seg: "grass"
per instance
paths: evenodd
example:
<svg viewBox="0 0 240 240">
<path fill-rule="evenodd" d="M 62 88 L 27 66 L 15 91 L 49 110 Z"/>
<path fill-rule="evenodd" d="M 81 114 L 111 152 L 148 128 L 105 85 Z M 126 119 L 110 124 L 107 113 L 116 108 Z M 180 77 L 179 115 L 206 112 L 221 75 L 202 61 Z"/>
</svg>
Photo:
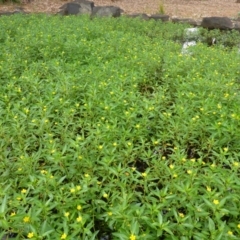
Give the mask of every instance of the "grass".
<svg viewBox="0 0 240 240">
<path fill-rule="evenodd" d="M 200 42 L 191 51 L 191 55 L 181 55 L 181 39 L 187 26 L 174 24 L 123 18 L 115 19 L 94 19 L 90 21 L 88 17 L 70 16 L 66 17 L 37 15 L 0 17 L 0 83 L 0 127 L 0 238 L 7 235 L 13 239 L 128 239 L 132 240 L 149 239 L 214 239 L 240 239 L 239 205 L 240 201 L 239 159 L 240 155 L 239 64 L 240 56 L 235 48 L 227 49 L 220 46 L 210 47 Z"/>
</svg>

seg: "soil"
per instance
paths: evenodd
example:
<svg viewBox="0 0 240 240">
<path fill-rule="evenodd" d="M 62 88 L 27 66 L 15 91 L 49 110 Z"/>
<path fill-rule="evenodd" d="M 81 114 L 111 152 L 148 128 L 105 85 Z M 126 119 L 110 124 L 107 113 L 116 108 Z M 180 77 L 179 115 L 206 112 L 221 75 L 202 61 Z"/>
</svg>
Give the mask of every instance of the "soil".
<svg viewBox="0 0 240 240">
<path fill-rule="evenodd" d="M 142 13 L 153 14 L 161 12 L 171 16 L 172 17 L 186 18 L 201 19 L 202 17 L 219 16 L 223 17 L 236 18 L 240 16 L 240 3 L 237 3 L 237 0 L 93 0 L 95 6 L 102 6 L 109 5 L 118 6 L 123 9 L 126 14 L 138 13 Z M 2 4 L 0 6 L 0 11 L 14 11 L 17 7 L 21 7 L 27 12 L 35 12 L 56 13 L 59 11 L 59 7 L 66 3 L 72 1 L 62 0 L 21 0 L 22 4 L 12 4 L 14 3 Z"/>
</svg>

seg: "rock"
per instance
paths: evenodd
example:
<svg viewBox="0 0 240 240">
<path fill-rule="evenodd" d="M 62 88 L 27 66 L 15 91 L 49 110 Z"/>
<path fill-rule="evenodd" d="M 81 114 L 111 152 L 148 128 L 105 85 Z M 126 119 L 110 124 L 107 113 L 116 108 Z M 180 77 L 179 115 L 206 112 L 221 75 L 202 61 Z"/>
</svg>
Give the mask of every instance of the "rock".
<svg viewBox="0 0 240 240">
<path fill-rule="evenodd" d="M 25 14 L 27 13 L 23 11 L 25 10 L 19 8 L 19 9 L 14 10 L 16 11 L 10 12 L 0 12 L 0 16 L 9 16 L 15 14 Z"/>
<path fill-rule="evenodd" d="M 94 7 L 92 13 L 91 17 L 97 17 L 95 16 L 102 17 L 119 17 L 121 16 L 121 12 L 123 12 L 123 10 L 121 8 L 113 6 L 96 6 L 98 7 Z"/>
<path fill-rule="evenodd" d="M 237 0 L 236 3 L 240 3 L 240 0 Z"/>
<path fill-rule="evenodd" d="M 202 27 L 207 28 L 211 30 L 213 29 L 228 30 L 233 28 L 233 24 L 231 20 L 229 18 L 225 17 L 204 17 L 201 24 Z"/>
<path fill-rule="evenodd" d="M 8 16 L 14 14 L 13 12 L 0 12 L 0 16 Z"/>
<path fill-rule="evenodd" d="M 184 34 L 184 38 L 188 41 L 195 41 L 199 39 L 199 29 L 197 28 L 187 28 L 186 30 L 185 28 Z"/>
<path fill-rule="evenodd" d="M 187 24 L 191 25 L 195 27 L 200 25 L 202 23 L 194 20 L 195 19 L 185 18 L 182 19 L 178 18 L 172 18 L 172 22 L 175 23 L 180 23 Z"/>
<path fill-rule="evenodd" d="M 233 29 L 240 31 L 240 21 L 233 21 Z"/>
<path fill-rule="evenodd" d="M 89 1 L 83 0 L 76 0 L 73 2 L 67 3 L 60 7 L 61 10 L 57 13 L 63 15 L 74 15 L 83 14 L 87 14 L 91 15 L 94 7 L 94 3 Z"/>
<path fill-rule="evenodd" d="M 159 14 L 156 14 L 152 15 L 148 18 L 156 20 L 160 20 L 164 22 L 169 21 L 169 17 L 170 19 L 169 15 Z"/>
<path fill-rule="evenodd" d="M 80 3 L 81 9 L 80 7 L 80 12 L 81 14 L 88 13 L 86 14 L 91 14 L 94 7 L 94 2 L 85 0 L 75 0 L 74 2 L 78 3 L 79 5 Z"/>
<path fill-rule="evenodd" d="M 183 54 L 191 55 L 192 54 L 189 48 L 195 46 L 197 44 L 196 41 L 187 41 L 183 44 L 181 52 Z"/>
<path fill-rule="evenodd" d="M 127 17 L 134 18 L 139 18 L 143 20 L 149 20 L 149 16 L 147 14 L 143 13 L 139 13 L 135 14 L 127 15 Z"/>
</svg>

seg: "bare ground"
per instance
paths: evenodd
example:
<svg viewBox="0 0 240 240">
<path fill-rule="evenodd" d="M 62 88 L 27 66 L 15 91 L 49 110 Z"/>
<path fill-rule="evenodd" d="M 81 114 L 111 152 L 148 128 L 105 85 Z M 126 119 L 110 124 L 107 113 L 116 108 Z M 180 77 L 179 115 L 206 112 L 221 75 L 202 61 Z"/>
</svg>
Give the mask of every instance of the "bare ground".
<svg viewBox="0 0 240 240">
<path fill-rule="evenodd" d="M 126 14 L 137 13 L 145 13 L 150 14 L 159 13 L 160 9 L 172 17 L 186 18 L 190 18 L 199 19 L 203 17 L 214 16 L 224 16 L 228 17 L 233 18 L 240 16 L 240 3 L 236 3 L 237 0 L 93 0 L 94 4 L 97 6 L 111 5 L 118 6 L 123 9 Z M 59 7 L 66 3 L 72 1 L 62 0 L 22 0 L 26 3 L 18 4 L 14 4 L 10 3 L 8 4 L 0 5 L 0 11 L 11 11 L 15 10 L 17 6 L 23 7 L 26 12 L 38 12 L 55 13 L 59 11 Z"/>
</svg>

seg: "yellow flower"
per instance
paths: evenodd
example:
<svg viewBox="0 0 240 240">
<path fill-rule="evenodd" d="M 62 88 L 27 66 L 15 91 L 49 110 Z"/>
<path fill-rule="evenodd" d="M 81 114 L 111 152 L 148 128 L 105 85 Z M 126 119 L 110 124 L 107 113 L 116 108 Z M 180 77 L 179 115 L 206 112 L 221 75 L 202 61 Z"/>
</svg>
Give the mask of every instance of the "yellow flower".
<svg viewBox="0 0 240 240">
<path fill-rule="evenodd" d="M 108 194 L 104 193 L 103 196 L 104 198 L 108 198 Z"/>
<path fill-rule="evenodd" d="M 61 239 L 66 239 L 67 237 L 68 236 L 64 233 L 63 235 L 62 233 Z"/>
<path fill-rule="evenodd" d="M 177 174 L 173 174 L 173 177 L 176 178 L 179 176 Z"/>
<path fill-rule="evenodd" d="M 187 172 L 189 175 L 192 174 L 192 170 L 187 170 Z"/>
<path fill-rule="evenodd" d="M 108 212 L 108 215 L 111 216 L 112 216 L 112 212 Z"/>
<path fill-rule="evenodd" d="M 223 152 L 227 152 L 228 150 L 228 148 L 226 147 L 222 149 L 225 151 Z"/>
<path fill-rule="evenodd" d="M 30 222 L 30 218 L 31 217 L 27 216 L 25 217 L 24 217 L 23 221 L 26 223 Z"/>
<path fill-rule="evenodd" d="M 206 187 L 208 192 L 211 192 L 211 187 L 208 186 Z"/>
<path fill-rule="evenodd" d="M 237 226 L 240 230 L 240 224 L 239 224 Z"/>
<path fill-rule="evenodd" d="M 27 237 L 30 239 L 31 238 L 35 235 L 33 234 L 35 233 L 32 232 L 28 233 Z"/>
<path fill-rule="evenodd" d="M 138 123 L 135 127 L 138 129 L 139 127 L 140 129 L 140 125 Z"/>
<path fill-rule="evenodd" d="M 100 150 L 102 150 L 103 146 L 101 145 L 99 145 L 98 148 Z"/>
<path fill-rule="evenodd" d="M 65 212 L 64 215 L 66 217 L 67 217 L 71 214 L 69 212 Z"/>
<path fill-rule="evenodd" d="M 162 160 L 166 160 L 166 157 L 164 156 L 162 156 Z"/>
<path fill-rule="evenodd" d="M 77 222 L 81 222 L 82 221 L 82 217 L 80 215 L 77 219 Z"/>
<path fill-rule="evenodd" d="M 70 191 L 72 193 L 76 192 L 75 191 L 75 188 L 71 188 Z"/>
<path fill-rule="evenodd" d="M 129 239 L 132 240 L 136 240 L 136 236 L 132 234 L 131 234 Z"/>
<path fill-rule="evenodd" d="M 231 235 L 232 237 L 233 233 L 232 231 L 228 231 L 228 235 Z"/>
<path fill-rule="evenodd" d="M 146 174 L 145 172 L 141 174 L 144 178 L 145 177 L 147 176 L 147 172 Z"/>
<path fill-rule="evenodd" d="M 87 179 L 89 176 L 89 174 L 84 174 L 84 175 Z"/>
<path fill-rule="evenodd" d="M 175 166 L 171 164 L 169 167 L 171 168 L 169 169 L 173 169 L 174 167 Z"/>
<path fill-rule="evenodd" d="M 214 199 L 213 202 L 216 206 L 217 205 L 219 204 L 219 200 Z"/>
<path fill-rule="evenodd" d="M 82 209 L 81 205 L 78 205 L 77 208 L 77 210 L 81 210 Z"/>
<path fill-rule="evenodd" d="M 16 214 L 17 213 L 13 212 L 9 215 L 11 216 L 15 216 Z"/>
<path fill-rule="evenodd" d="M 23 192 L 23 194 L 27 192 L 27 190 L 26 189 L 22 189 L 21 192 L 22 194 Z"/>
<path fill-rule="evenodd" d="M 184 214 L 183 213 L 179 213 L 179 216 L 182 218 L 184 218 Z"/>
<path fill-rule="evenodd" d="M 233 162 L 233 164 L 236 168 L 237 167 L 239 166 L 239 162 Z"/>
<path fill-rule="evenodd" d="M 116 148 L 117 144 L 116 141 L 115 143 L 114 141 L 113 146 L 115 146 Z"/>
<path fill-rule="evenodd" d="M 76 190 L 79 190 L 77 191 L 81 190 L 81 186 L 77 185 L 79 186 L 76 186 Z"/>
</svg>

